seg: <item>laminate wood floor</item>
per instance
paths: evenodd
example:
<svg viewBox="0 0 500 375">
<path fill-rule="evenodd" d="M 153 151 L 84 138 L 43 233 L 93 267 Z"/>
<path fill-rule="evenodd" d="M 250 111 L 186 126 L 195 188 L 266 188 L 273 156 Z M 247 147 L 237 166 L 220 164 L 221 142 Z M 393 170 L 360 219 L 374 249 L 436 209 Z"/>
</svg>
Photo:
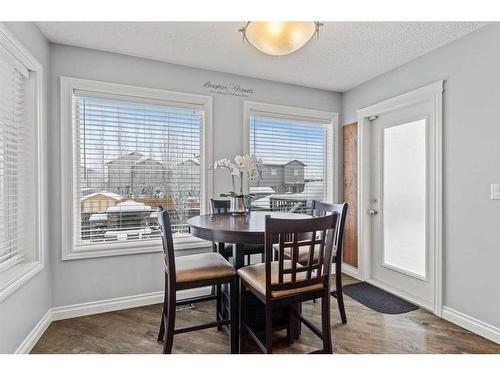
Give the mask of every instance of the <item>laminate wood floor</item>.
<svg viewBox="0 0 500 375">
<path fill-rule="evenodd" d="M 500 353 L 500 345 L 465 330 L 422 309 L 399 315 L 385 315 L 371 310 L 346 296 L 345 301 L 348 321 L 346 325 L 341 324 L 336 301 L 332 298 L 331 304 L 333 345 L 335 353 Z M 161 313 L 161 304 L 57 321 L 51 324 L 34 348 L 31 353 L 162 353 L 162 344 L 156 342 Z M 230 348 L 227 334 L 214 328 L 175 336 L 173 349 L 174 353 L 228 353 Z M 304 325 L 301 338 L 290 346 L 286 343 L 285 332 L 276 332 L 272 345 L 276 353 L 304 353 L 321 348 L 321 342 Z M 199 303 L 193 308 L 184 309 L 177 313 L 177 327 L 188 325 L 197 322 L 207 322 L 212 320 L 215 314 L 215 301 Z M 314 303 L 304 303 L 303 312 L 320 327 L 320 302 Z M 258 353 L 258 349 L 249 338 L 246 353 Z M 356 281 L 346 275 L 344 279 L 346 284 Z"/>
</svg>

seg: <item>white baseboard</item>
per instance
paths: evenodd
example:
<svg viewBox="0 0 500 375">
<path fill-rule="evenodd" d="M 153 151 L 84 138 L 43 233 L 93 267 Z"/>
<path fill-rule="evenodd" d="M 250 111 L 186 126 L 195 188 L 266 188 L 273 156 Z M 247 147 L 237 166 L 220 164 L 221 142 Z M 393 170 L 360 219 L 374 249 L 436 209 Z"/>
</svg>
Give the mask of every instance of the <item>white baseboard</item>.
<svg viewBox="0 0 500 375">
<path fill-rule="evenodd" d="M 19 346 L 13 354 L 28 354 L 36 344 L 41 337 L 52 321 L 52 315 L 50 309 L 40 320 L 31 331 L 28 335 Z"/>
<path fill-rule="evenodd" d="M 358 268 L 356 268 L 351 265 L 344 263 L 342 263 L 342 272 L 345 274 L 358 280 L 361 280 L 360 274 Z"/>
<path fill-rule="evenodd" d="M 160 303 L 163 301 L 163 292 L 155 292 L 139 295 L 116 298 L 92 302 L 56 307 L 52 308 L 52 321 L 73 318 L 83 316 L 103 313 L 142 306 Z"/>
<path fill-rule="evenodd" d="M 452 309 L 445 306 L 443 306 L 442 311 L 442 318 L 451 322 L 463 328 L 488 339 L 500 345 L 500 328 L 491 325 L 483 322 L 477 319 Z"/>
<path fill-rule="evenodd" d="M 45 331 L 53 321 L 78 317 L 114 311 L 149 305 L 162 303 L 164 295 L 163 291 L 110 299 L 51 308 L 36 325 L 21 344 L 15 351 L 16 354 L 28 354 L 36 344 Z M 177 292 L 177 300 L 206 295 L 210 293 L 210 287 L 204 287 L 195 289 L 185 290 Z"/>
<path fill-rule="evenodd" d="M 56 307 L 52 308 L 52 320 L 54 321 L 71 318 L 108 312 L 132 308 L 149 305 L 161 303 L 163 302 L 164 294 L 163 290 L 158 292 L 148 293 L 144 294 L 110 299 L 92 302 Z M 196 289 L 184 290 L 177 292 L 177 300 L 205 295 L 210 293 L 210 287 L 205 287 Z"/>
</svg>

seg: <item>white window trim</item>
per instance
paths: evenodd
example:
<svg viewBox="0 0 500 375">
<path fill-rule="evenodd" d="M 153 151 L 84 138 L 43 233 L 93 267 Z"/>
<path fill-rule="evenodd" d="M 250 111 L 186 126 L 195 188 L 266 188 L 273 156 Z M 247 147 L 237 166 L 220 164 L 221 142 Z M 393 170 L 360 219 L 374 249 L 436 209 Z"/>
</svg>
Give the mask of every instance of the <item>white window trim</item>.
<svg viewBox="0 0 500 375">
<path fill-rule="evenodd" d="M 201 132 L 201 153 L 200 157 L 201 169 L 201 213 L 209 212 L 209 202 L 213 189 L 213 177 L 209 170 L 213 163 L 212 116 L 212 97 L 208 96 L 112 83 L 60 76 L 60 115 L 61 137 L 61 175 L 67 177 L 61 178 L 62 220 L 62 260 L 80 259 L 143 253 L 162 252 L 161 239 L 148 241 L 144 244 L 138 241 L 122 242 L 116 244 L 94 245 L 87 250 L 83 247 L 75 248 L 73 241 L 73 154 L 72 136 L 73 132 L 72 115 L 72 97 L 74 90 L 83 90 L 108 94 L 183 103 L 188 103 L 202 106 L 204 110 L 204 125 Z M 182 250 L 206 247 L 210 246 L 207 241 L 188 236 L 175 241 L 175 250 Z"/>
<path fill-rule="evenodd" d="M 304 108 L 248 101 L 244 101 L 243 122 L 243 147 L 244 153 L 249 153 L 250 148 L 249 141 L 249 132 L 250 126 L 249 121 L 249 117 L 252 112 L 260 112 L 291 117 L 304 118 L 308 118 L 317 121 L 322 121 L 326 124 L 331 124 L 332 129 L 330 143 L 333 148 L 332 160 L 326 160 L 325 167 L 325 173 L 327 184 L 326 200 L 330 202 L 337 202 L 340 182 L 339 167 L 339 136 L 338 113 Z M 337 178 L 337 183 L 334 182 Z"/>
<path fill-rule="evenodd" d="M 45 234 L 43 214 L 46 210 L 43 168 L 45 164 L 42 137 L 45 131 L 43 117 L 43 68 L 41 64 L 17 39 L 8 29 L 3 23 L 0 23 L 0 44 L 10 52 L 33 76 L 35 93 L 34 97 L 35 103 L 32 113 L 29 113 L 28 118 L 35 124 L 36 171 L 35 193 L 38 197 L 35 201 L 37 206 L 33 215 L 36 221 L 36 247 L 33 253 L 33 260 L 21 262 L 0 273 L 0 302 L 32 278 L 44 268 L 44 248 Z"/>
</svg>

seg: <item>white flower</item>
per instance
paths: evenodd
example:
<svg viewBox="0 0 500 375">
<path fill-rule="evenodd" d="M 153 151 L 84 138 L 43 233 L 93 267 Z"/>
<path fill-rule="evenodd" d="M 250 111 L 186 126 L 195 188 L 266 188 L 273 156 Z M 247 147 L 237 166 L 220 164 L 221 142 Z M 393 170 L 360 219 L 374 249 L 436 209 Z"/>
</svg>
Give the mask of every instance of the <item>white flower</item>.
<svg viewBox="0 0 500 375">
<path fill-rule="evenodd" d="M 242 157 L 238 155 L 235 159 L 235 161 L 241 171 L 241 172 L 246 173 L 250 175 L 255 173 L 254 171 L 256 168 L 256 164 L 255 157 L 251 155 L 246 155 Z"/>
<path fill-rule="evenodd" d="M 241 167 L 243 161 L 243 157 L 240 155 L 236 155 L 234 159 L 237 166 L 240 167 Z"/>
<path fill-rule="evenodd" d="M 235 166 L 229 159 L 225 158 L 218 160 L 214 163 L 214 169 L 223 168 L 230 169 L 230 170 L 235 168 Z"/>
<path fill-rule="evenodd" d="M 262 159 L 257 159 L 254 155 L 248 154 L 243 156 L 239 155 L 235 156 L 233 164 L 229 159 L 225 158 L 218 160 L 214 164 L 214 169 L 220 169 L 218 168 L 228 169 L 230 173 L 233 177 L 233 185 L 234 183 L 234 176 L 240 176 L 240 183 L 242 186 L 244 176 L 248 179 L 253 180 L 257 177 L 261 177 L 262 171 Z M 234 184 L 233 187 L 234 190 Z"/>
</svg>

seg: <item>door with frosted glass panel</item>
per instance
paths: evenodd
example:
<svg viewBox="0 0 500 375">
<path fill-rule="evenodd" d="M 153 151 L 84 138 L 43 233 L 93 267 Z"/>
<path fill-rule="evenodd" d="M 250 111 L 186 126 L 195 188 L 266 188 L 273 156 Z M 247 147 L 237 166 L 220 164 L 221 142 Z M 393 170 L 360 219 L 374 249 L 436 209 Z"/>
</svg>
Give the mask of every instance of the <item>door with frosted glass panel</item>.
<svg viewBox="0 0 500 375">
<path fill-rule="evenodd" d="M 424 102 L 383 114 L 372 120 L 372 166 L 370 213 L 372 222 L 371 255 L 371 278 L 374 283 L 424 307 L 432 308 L 433 298 L 434 268 L 432 249 L 429 245 L 429 229 L 431 224 L 429 187 L 430 159 L 429 115 L 432 110 L 432 102 Z"/>
</svg>

